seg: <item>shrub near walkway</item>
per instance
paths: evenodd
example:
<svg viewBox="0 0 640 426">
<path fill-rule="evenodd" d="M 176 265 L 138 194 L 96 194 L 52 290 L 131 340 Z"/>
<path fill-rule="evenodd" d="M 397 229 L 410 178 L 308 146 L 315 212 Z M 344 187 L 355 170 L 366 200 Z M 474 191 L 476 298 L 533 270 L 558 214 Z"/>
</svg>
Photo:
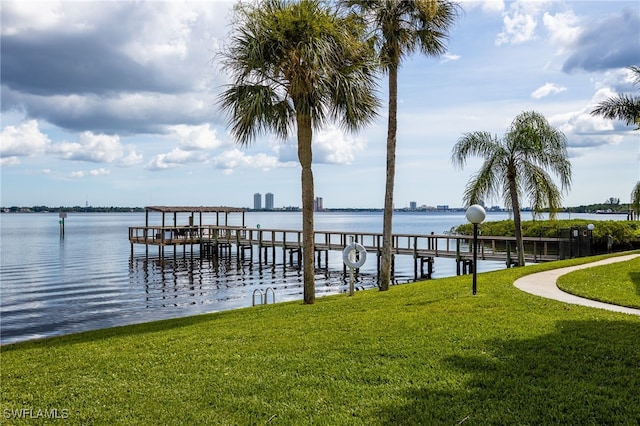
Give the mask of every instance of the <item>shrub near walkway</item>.
<svg viewBox="0 0 640 426">
<path fill-rule="evenodd" d="M 4 418 L 43 414 L 64 413 L 69 424 L 304 424 L 325 425 L 348 424 L 636 424 L 640 418 L 640 360 L 639 317 L 565 304 L 522 293 L 511 284 L 522 274 L 585 262 L 581 259 L 479 274 L 477 296 L 471 294 L 471 276 L 447 278 L 393 287 L 389 292 L 370 291 L 320 298 L 314 306 L 293 302 L 104 330 L 2 347 L 2 409 Z"/>
</svg>

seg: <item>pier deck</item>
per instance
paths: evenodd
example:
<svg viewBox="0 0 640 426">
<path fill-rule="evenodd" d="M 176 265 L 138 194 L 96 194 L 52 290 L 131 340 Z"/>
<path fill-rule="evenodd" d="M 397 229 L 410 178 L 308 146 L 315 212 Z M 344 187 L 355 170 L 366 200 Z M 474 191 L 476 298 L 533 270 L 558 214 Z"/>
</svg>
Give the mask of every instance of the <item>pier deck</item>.
<svg viewBox="0 0 640 426">
<path fill-rule="evenodd" d="M 244 255 L 244 249 L 257 247 L 260 261 L 268 261 L 269 251 L 275 262 L 275 249 L 281 249 L 292 258 L 297 252 L 299 261 L 302 248 L 302 231 L 298 230 L 249 228 L 242 226 L 199 225 L 195 226 L 141 226 L 129 228 L 129 237 L 133 257 L 133 244 L 143 244 L 147 247 L 156 245 L 162 258 L 165 254 L 165 247 L 174 247 L 174 256 L 176 247 L 182 246 L 184 251 L 188 246 L 192 255 L 196 247 L 201 254 L 208 256 L 219 253 L 220 248 L 230 249 L 235 246 L 239 257 Z M 464 274 L 470 267 L 473 251 L 473 237 L 468 235 L 421 235 L 393 234 L 393 255 L 413 256 L 414 262 L 414 277 L 418 279 L 418 264 L 420 268 L 420 276 L 425 276 L 423 269 L 425 262 L 430 269 L 436 257 L 455 258 Z M 352 240 L 364 246 L 368 252 L 376 255 L 379 266 L 382 244 L 382 233 L 357 233 L 337 231 L 315 231 L 315 249 L 320 265 L 322 252 L 328 257 L 328 251 L 342 251 Z M 504 261 L 507 267 L 511 266 L 515 245 L 515 237 L 478 236 L 478 260 Z M 525 248 L 525 261 L 530 262 L 540 262 L 556 260 L 560 258 L 562 238 L 524 238 Z"/>
</svg>

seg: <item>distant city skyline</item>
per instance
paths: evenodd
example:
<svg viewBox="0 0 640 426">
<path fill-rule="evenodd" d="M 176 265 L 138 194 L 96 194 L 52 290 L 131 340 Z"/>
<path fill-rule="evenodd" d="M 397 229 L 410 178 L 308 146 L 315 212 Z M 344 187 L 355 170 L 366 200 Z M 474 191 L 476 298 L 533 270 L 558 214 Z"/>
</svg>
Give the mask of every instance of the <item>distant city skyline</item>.
<svg viewBox="0 0 640 426">
<path fill-rule="evenodd" d="M 274 210 L 274 194 L 270 192 L 265 194 L 264 201 L 264 210 Z M 259 210 L 263 209 L 262 198 L 262 193 L 254 193 L 253 200 L 253 210 Z"/>
</svg>

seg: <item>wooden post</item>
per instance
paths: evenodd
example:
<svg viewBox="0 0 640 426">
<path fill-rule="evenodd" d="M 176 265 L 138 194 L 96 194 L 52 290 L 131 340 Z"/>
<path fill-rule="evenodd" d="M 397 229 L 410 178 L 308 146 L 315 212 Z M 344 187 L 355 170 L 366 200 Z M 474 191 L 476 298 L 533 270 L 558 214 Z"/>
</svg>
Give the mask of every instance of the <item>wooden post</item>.
<svg viewBox="0 0 640 426">
<path fill-rule="evenodd" d="M 417 281 L 418 277 L 417 266 L 418 262 L 417 245 L 417 236 L 414 236 L 414 245 L 413 249 L 414 265 L 414 281 Z"/>
<path fill-rule="evenodd" d="M 67 213 L 65 212 L 60 212 L 59 215 L 60 221 L 59 219 L 60 233 L 60 238 L 63 239 L 64 239 L 65 230 L 64 225 L 65 227 L 65 218 L 67 217 Z"/>
</svg>

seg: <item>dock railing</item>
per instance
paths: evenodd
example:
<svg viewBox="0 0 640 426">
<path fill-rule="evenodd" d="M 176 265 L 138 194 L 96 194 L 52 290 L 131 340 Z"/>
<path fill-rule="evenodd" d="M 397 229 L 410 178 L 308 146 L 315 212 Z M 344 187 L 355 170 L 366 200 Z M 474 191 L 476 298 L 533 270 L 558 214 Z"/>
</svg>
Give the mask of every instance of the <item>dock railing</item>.
<svg viewBox="0 0 640 426">
<path fill-rule="evenodd" d="M 223 244 L 241 246 L 256 246 L 260 248 L 280 248 L 293 250 L 302 248 L 302 230 L 249 228 L 242 226 L 229 226 L 201 225 L 199 226 L 135 226 L 129 228 L 129 239 L 132 245 L 137 244 L 165 246 L 205 244 Z M 414 235 L 410 234 L 393 234 L 393 253 L 400 255 L 411 255 L 415 258 L 438 257 L 446 257 L 460 259 L 472 257 L 473 237 L 469 235 L 433 234 Z M 351 241 L 351 237 L 356 242 L 364 246 L 368 252 L 380 254 L 382 245 L 382 233 L 333 231 L 316 230 L 314 242 L 316 251 L 343 250 Z M 478 258 L 484 260 L 507 260 L 515 252 L 516 242 L 515 237 L 478 236 Z M 526 262 L 539 262 L 559 259 L 561 238 L 524 237 Z"/>
</svg>

